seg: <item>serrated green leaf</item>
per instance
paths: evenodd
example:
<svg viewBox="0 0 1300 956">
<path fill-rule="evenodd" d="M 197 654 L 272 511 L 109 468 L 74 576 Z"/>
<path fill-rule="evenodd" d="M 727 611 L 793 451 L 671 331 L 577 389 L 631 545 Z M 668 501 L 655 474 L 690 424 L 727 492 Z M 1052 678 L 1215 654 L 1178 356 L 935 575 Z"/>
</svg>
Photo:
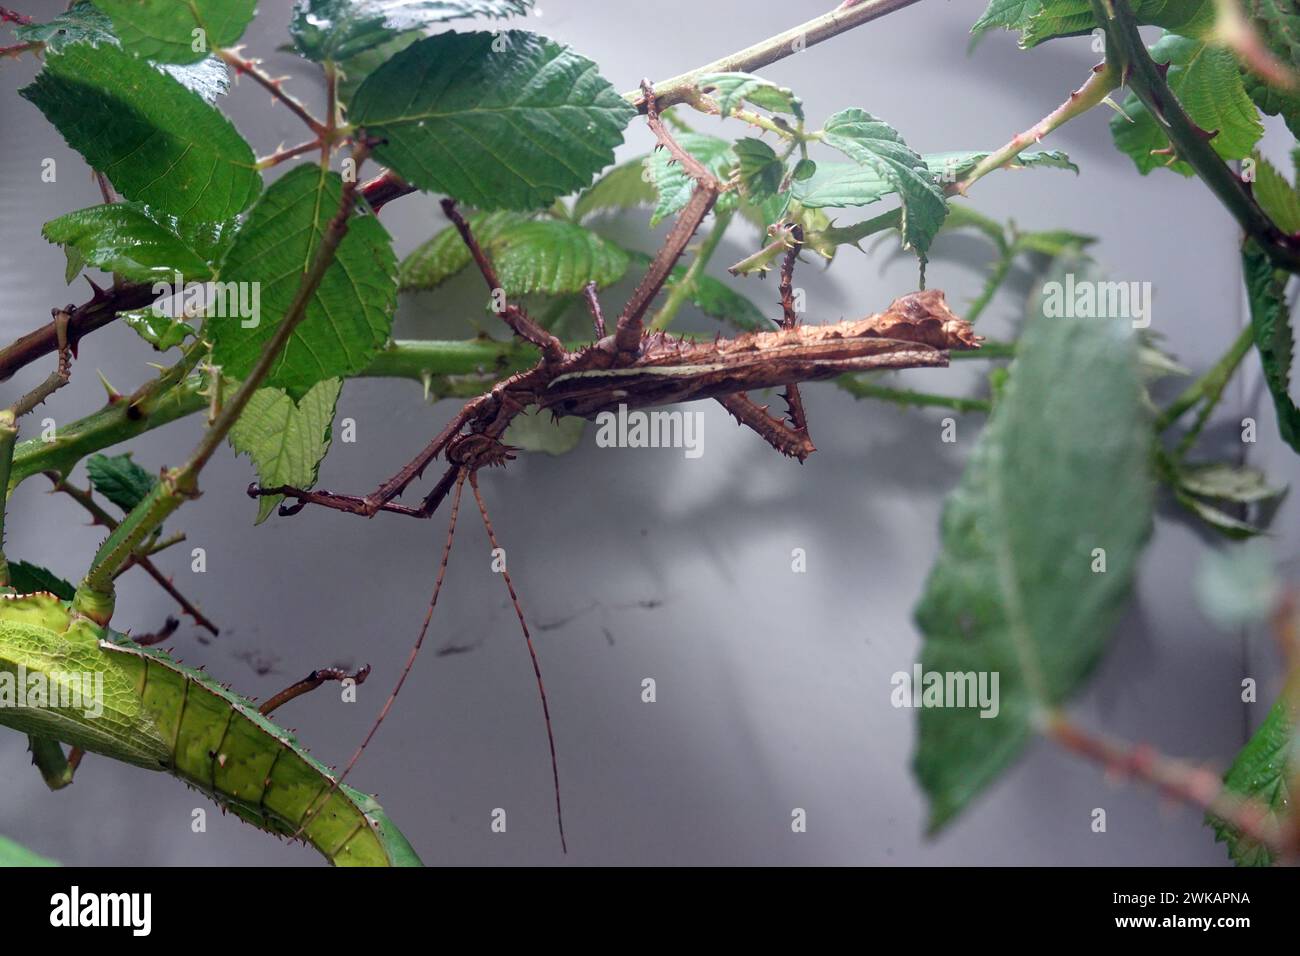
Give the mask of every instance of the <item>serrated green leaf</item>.
<svg viewBox="0 0 1300 956">
<path fill-rule="evenodd" d="M 1248 157 L 1264 131 L 1257 112 L 1243 85 L 1237 63 L 1231 51 L 1208 43 L 1168 33 L 1149 50 L 1154 61 L 1170 65 L 1165 79 L 1191 120 L 1204 130 L 1215 133 L 1210 143 L 1223 159 L 1240 159 Z M 1170 149 L 1169 140 L 1155 119 L 1134 94 L 1129 94 L 1122 107 L 1123 112 L 1111 117 L 1110 126 L 1116 146 L 1132 158 L 1140 171 L 1145 174 L 1158 167 L 1168 167 L 1185 176 L 1193 175 L 1192 168 L 1180 160 L 1168 166 L 1169 155 L 1158 151 Z"/>
<path fill-rule="evenodd" d="M 527 15 L 534 0 L 297 0 L 289 29 L 298 53 L 308 59 L 319 62 L 327 60 L 339 62 L 366 52 L 391 41 L 400 34 L 453 20 L 478 17 L 499 18 Z"/>
<path fill-rule="evenodd" d="M 723 321 L 743 330 L 770 330 L 777 324 L 747 297 L 736 291 L 726 282 L 707 275 L 700 275 L 695 278 L 688 293 L 688 300 L 707 316 Z M 670 289 L 684 278 L 687 267 L 678 265 L 671 274 L 665 289 Z"/>
<path fill-rule="evenodd" d="M 125 512 L 130 512 L 152 489 L 159 479 L 132 461 L 129 454 L 110 456 L 95 453 L 87 461 L 87 471 L 94 489 Z"/>
<path fill-rule="evenodd" d="M 869 168 L 892 185 L 902 201 L 901 234 L 905 248 L 914 248 L 921 258 L 925 258 L 931 241 L 942 225 L 947 213 L 947 201 L 924 160 L 907 146 L 901 137 L 891 126 L 862 110 L 851 108 L 838 112 L 829 118 L 823 130 L 823 142 Z"/>
<path fill-rule="evenodd" d="M 255 12 L 256 0 L 95 0 L 95 5 L 111 17 L 114 31 L 127 51 L 141 57 L 158 62 L 189 64 L 203 59 L 214 49 L 233 46 L 251 21 Z"/>
<path fill-rule="evenodd" d="M 502 440 L 505 444 L 532 452 L 542 452 L 555 456 L 563 455 L 573 450 L 581 441 L 585 428 L 586 420 L 573 416 L 556 417 L 549 411 L 540 411 L 533 405 L 511 421 Z"/>
<path fill-rule="evenodd" d="M 1256 152 L 1252 157 L 1254 164 L 1254 177 L 1253 194 L 1262 208 L 1284 232 L 1291 233 L 1300 231 L 1300 196 L 1290 182 L 1265 158 Z"/>
<path fill-rule="evenodd" d="M 688 203 L 696 185 L 678 163 L 672 162 L 666 150 L 659 150 L 651 155 L 651 175 L 658 198 L 650 223 L 652 227 L 682 210 Z M 727 141 L 708 135 L 684 131 L 675 137 L 680 146 L 720 180 L 726 180 L 738 162 L 735 152 Z M 735 196 L 724 193 L 715 205 L 715 213 L 735 206 Z"/>
<path fill-rule="evenodd" d="M 15 38 L 22 43 L 43 42 L 48 53 L 58 53 L 68 44 L 83 42 L 95 44 L 115 41 L 110 18 L 86 0 L 81 0 L 48 22 L 22 25 L 14 28 Z"/>
<path fill-rule="evenodd" d="M 205 102 L 212 104 L 220 96 L 228 92 L 230 80 L 229 71 L 225 63 L 213 55 L 192 64 L 157 64 L 158 69 L 177 80 L 186 88 L 199 95 Z"/>
<path fill-rule="evenodd" d="M 26 594 L 42 591 L 51 593 L 63 600 L 72 601 L 75 595 L 75 587 L 69 582 L 59 577 L 43 567 L 23 561 L 9 562 L 10 585 L 20 594 Z"/>
<path fill-rule="evenodd" d="M 1253 537 L 1262 533 L 1262 529 L 1246 521 L 1229 514 L 1217 505 L 1176 488 L 1174 492 L 1176 500 L 1198 518 L 1229 538 L 1239 540 Z"/>
<path fill-rule="evenodd" d="M 1274 610 L 1281 587 L 1271 550 L 1263 540 L 1207 551 L 1198 569 L 1195 580 L 1197 600 L 1204 612 L 1220 628 L 1227 630 L 1264 623 Z"/>
<path fill-rule="evenodd" d="M 431 290 L 458 273 L 470 264 L 472 257 L 458 231 L 450 225 L 411 252 L 399 267 L 399 291 Z M 477 241 L 484 247 L 489 246 L 503 228 L 527 221 L 526 215 L 505 211 L 470 216 L 468 222 Z"/>
<path fill-rule="evenodd" d="M 6 837 L 0 835 L 0 867 L 58 867 L 59 863 L 34 852 Z"/>
<path fill-rule="evenodd" d="M 942 522 L 942 549 L 915 614 L 924 638 L 921 666 L 925 673 L 999 673 L 998 716 L 983 718 L 979 707 L 924 707 L 919 714 L 919 741 L 913 768 L 930 801 L 929 831 L 941 829 L 1015 760 L 1032 734 L 1036 719 L 1072 696 L 1100 658 L 1128 592 L 1151 519 L 1150 440 L 1131 329 L 1119 321 L 1047 317 L 1040 309 L 1026 324 L 1009 377 L 957 489 L 947 501 Z M 1095 573 L 1098 547 L 1105 550 L 1105 573 Z"/>
<path fill-rule="evenodd" d="M 332 427 L 342 383 L 339 379 L 328 379 L 315 384 L 297 404 L 280 388 L 262 388 L 254 393 L 247 407 L 230 432 L 229 441 L 237 453 L 246 454 L 254 464 L 260 484 L 270 487 L 285 485 L 306 489 L 313 487 L 318 477 L 319 466 L 330 446 Z M 259 497 L 256 524 L 262 523 L 283 498 L 279 495 Z"/>
<path fill-rule="evenodd" d="M 205 254 L 210 249 L 196 250 L 177 232 L 182 228 L 176 218 L 159 213 L 140 203 L 117 203 L 86 208 L 54 219 L 44 225 L 41 233 L 47 241 L 76 250 L 82 261 L 107 272 L 117 273 L 131 280 L 142 282 L 160 278 L 170 280 L 177 271 L 188 280 L 204 280 L 212 277 L 213 269 Z M 209 227 L 219 235 L 229 227 L 221 223 Z"/>
<path fill-rule="evenodd" d="M 755 138 L 742 138 L 734 144 L 733 149 L 737 159 L 737 172 L 742 196 L 751 203 L 760 204 L 776 196 L 781 192 L 781 187 L 786 175 L 786 167 L 776 153 L 767 143 Z"/>
<path fill-rule="evenodd" d="M 20 94 L 35 104 L 90 165 L 106 175 L 124 198 L 140 201 L 166 212 L 198 220 L 225 221 L 243 210 L 262 189 L 252 150 L 227 119 L 196 94 L 145 62 L 111 45 L 72 44 L 47 56 L 45 68 Z"/>
<path fill-rule="evenodd" d="M 969 172 L 990 155 L 990 151 L 955 151 L 927 154 L 923 157 L 929 169 L 941 182 L 954 182 Z M 1013 167 L 1036 168 L 1054 168 L 1080 173 L 1079 168 L 1063 150 L 1024 150 L 1010 163 Z"/>
<path fill-rule="evenodd" d="M 162 351 L 182 345 L 187 339 L 195 334 L 194 329 L 183 319 L 164 314 L 160 315 L 154 313 L 151 308 L 137 311 L 119 314 L 119 318 L 142 338 L 157 350 Z"/>
<path fill-rule="evenodd" d="M 629 259 L 625 251 L 590 231 L 573 223 L 550 219 L 521 221 L 499 231 L 490 244 L 490 253 L 503 288 L 509 297 L 536 293 L 555 295 L 580 292 L 591 281 L 603 288 L 620 279 L 627 270 Z"/>
<path fill-rule="evenodd" d="M 592 280 L 602 289 L 621 278 L 629 265 L 627 252 L 576 223 L 552 219 L 533 220 L 514 212 L 495 212 L 471 217 L 470 226 L 476 238 L 493 263 L 506 294 L 513 297 L 531 294 L 561 295 L 579 292 Z M 400 266 L 399 280 L 402 291 L 432 289 L 470 264 L 470 256 L 457 230 L 450 226 L 416 249 Z"/>
<path fill-rule="evenodd" d="M 385 42 L 352 56 L 338 64 L 338 96 L 346 111 L 356 92 L 369 74 L 400 52 L 426 36 L 421 30 L 411 30 L 396 35 Z"/>
<path fill-rule="evenodd" d="M 593 62 L 548 39 L 516 30 L 499 33 L 448 33 L 426 38 L 403 50 L 369 76 L 353 98 L 349 119 L 383 142 L 375 150 L 376 158 L 413 184 L 430 191 L 445 193 L 484 210 L 544 208 L 561 196 L 587 186 L 596 172 L 608 165 L 634 110 L 598 72 Z"/>
<path fill-rule="evenodd" d="M 620 211 L 654 204 L 657 196 L 648 164 L 650 160 L 646 155 L 615 166 L 602 176 L 579 196 L 573 207 L 573 219 L 579 223 L 591 216 L 607 211 Z"/>
<path fill-rule="evenodd" d="M 109 17 L 86 0 L 79 0 L 72 7 L 47 23 L 26 25 L 16 28 L 15 35 L 25 42 L 44 42 L 47 52 L 60 52 L 66 44 L 75 43 L 122 45 L 113 31 L 113 25 Z M 229 75 L 226 65 L 213 55 L 188 64 L 152 63 L 158 70 L 172 77 L 210 103 L 228 91 Z"/>
<path fill-rule="evenodd" d="M 1293 0 L 1241 0 L 1242 11 L 1267 49 L 1283 64 L 1295 71 L 1300 68 L 1300 9 Z M 1293 135 L 1300 136 L 1300 90 L 1282 88 L 1243 68 L 1243 79 L 1248 93 L 1259 108 L 1267 115 L 1281 115 Z"/>
<path fill-rule="evenodd" d="M 1290 322 L 1290 309 L 1285 297 L 1286 274 L 1274 269 L 1266 253 L 1252 240 L 1247 240 L 1242 251 L 1243 270 L 1255 343 L 1276 411 L 1280 436 L 1294 450 L 1300 453 L 1300 410 L 1290 396 L 1290 377 L 1294 354 L 1294 338 Z"/>
<path fill-rule="evenodd" d="M 985 12 L 972 28 L 973 42 L 990 29 L 1001 28 L 1021 33 L 1020 46 L 1027 49 L 1052 38 L 1085 34 L 1098 27 L 1090 0 L 991 0 Z M 1214 0 L 1132 0 L 1133 13 L 1139 24 L 1161 26 L 1186 36 L 1199 37 L 1208 33 L 1215 23 Z"/>
<path fill-rule="evenodd" d="M 234 318 L 210 318 L 204 328 L 214 343 L 214 362 L 236 379 L 248 374 L 290 307 L 303 275 L 309 268 L 325 230 L 338 209 L 342 188 L 340 176 L 311 164 L 296 167 L 273 184 L 253 208 L 221 266 L 222 283 L 256 283 L 260 298 L 260 314 L 253 328 Z M 396 294 L 396 263 L 388 233 L 374 215 L 357 213 L 300 324 L 265 382 L 268 387 L 282 387 L 293 399 L 300 399 L 322 380 L 358 373 L 387 341 L 394 313 Z"/>
<path fill-rule="evenodd" d="M 1291 766 L 1295 760 L 1295 715 L 1285 694 L 1275 704 L 1261 725 L 1238 755 L 1224 777 L 1225 787 L 1231 792 L 1254 798 L 1270 810 L 1271 822 L 1280 823 L 1283 815 L 1292 809 L 1289 788 Z M 1274 862 L 1272 853 L 1267 847 L 1243 835 L 1222 820 L 1207 816 L 1206 823 L 1214 829 L 1217 842 L 1226 842 L 1231 859 L 1239 866 L 1271 866 Z"/>
<path fill-rule="evenodd" d="M 801 101 L 791 90 L 752 74 L 740 72 L 707 73 L 697 78 L 696 85 L 698 89 L 713 96 L 717 101 L 722 115 L 727 116 L 746 101 L 770 112 L 791 114 L 802 120 L 803 114 Z"/>
<path fill-rule="evenodd" d="M 803 181 L 795 181 L 792 185 L 792 197 L 802 205 L 809 208 L 837 208 L 868 205 L 896 192 L 893 182 L 882 175 L 874 168 L 856 163 L 823 163 L 817 164 L 815 174 Z"/>
<path fill-rule="evenodd" d="M 1179 483 L 1189 492 L 1200 496 L 1238 503 L 1253 503 L 1272 499 L 1281 495 L 1284 490 L 1270 486 L 1264 473 L 1256 468 L 1220 462 L 1214 462 L 1185 466 L 1179 470 Z"/>
</svg>

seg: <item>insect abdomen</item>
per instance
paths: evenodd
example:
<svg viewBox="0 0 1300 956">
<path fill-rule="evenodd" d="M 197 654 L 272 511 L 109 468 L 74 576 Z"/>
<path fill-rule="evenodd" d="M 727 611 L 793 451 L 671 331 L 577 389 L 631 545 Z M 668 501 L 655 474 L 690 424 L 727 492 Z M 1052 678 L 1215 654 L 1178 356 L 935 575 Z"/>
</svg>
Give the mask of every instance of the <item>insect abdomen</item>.
<svg viewBox="0 0 1300 956">
<path fill-rule="evenodd" d="M 333 789 L 334 778 L 325 766 L 310 756 L 291 736 L 261 715 L 249 701 L 231 692 L 205 674 L 176 663 L 161 652 L 147 648 L 104 642 L 103 648 L 135 671 L 137 691 L 165 740 L 170 741 L 170 760 L 158 768 L 172 773 L 254 826 L 284 836 L 299 834 L 335 865 L 369 866 L 420 865 L 418 857 L 372 798 L 346 786 Z"/>
</svg>

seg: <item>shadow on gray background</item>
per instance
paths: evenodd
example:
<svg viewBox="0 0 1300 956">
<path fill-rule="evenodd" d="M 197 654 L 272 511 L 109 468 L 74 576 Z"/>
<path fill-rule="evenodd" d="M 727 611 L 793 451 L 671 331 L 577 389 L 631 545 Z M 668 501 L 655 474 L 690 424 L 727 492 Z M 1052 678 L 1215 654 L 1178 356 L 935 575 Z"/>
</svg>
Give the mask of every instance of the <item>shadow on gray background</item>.
<svg viewBox="0 0 1300 956">
<path fill-rule="evenodd" d="M 936 552 L 938 511 L 982 422 L 961 417 L 956 446 L 939 441 L 941 412 L 899 411 L 817 386 L 806 392 L 818 453 L 800 468 L 706 403 L 705 456 L 688 461 L 677 451 L 596 449 L 592 432 L 568 457 L 526 456 L 482 483 L 539 645 L 557 736 L 570 854 L 559 855 L 546 742 L 529 662 L 479 523 L 465 515 L 431 639 L 397 707 L 351 781 L 379 797 L 428 863 L 630 863 L 1187 864 L 1225 861 L 1197 813 L 1107 782 L 1097 769 L 1039 744 L 936 842 L 922 840 L 923 800 L 909 773 L 915 716 L 889 706 L 890 674 L 911 667 L 919 648 L 911 611 Z M 425 610 L 445 523 L 310 512 L 252 527 L 251 465 L 225 450 L 203 476 L 204 495 L 171 522 L 207 551 L 208 573 L 192 574 L 180 552 L 161 561 L 224 630 L 208 647 L 187 620 L 176 653 L 262 698 L 319 664 L 370 661 L 375 672 L 353 708 L 328 690 L 290 705 L 280 716 L 327 763 L 346 760 L 396 676 Z M 1102 237 L 1095 253 L 1114 278 L 1150 280 L 1156 289 L 1154 328 L 1193 370 L 1208 366 L 1241 325 L 1234 225 L 1201 185 L 1164 174 L 1141 178 L 1111 144 L 1101 110 L 1052 137 L 1083 170 L 1001 173 L 982 180 L 970 197 L 976 208 L 1031 228 L 1068 228 Z M 1097 59 L 1084 39 L 1019 53 L 1010 35 L 991 36 L 968 58 L 966 32 L 981 4 L 920 4 L 764 70 L 802 95 L 813 122 L 845 106 L 862 106 L 896 125 L 917 151 L 994 147 L 1056 106 Z M 1160 519 L 1131 612 L 1074 712 L 1088 726 L 1224 765 L 1278 689 L 1266 642 L 1216 632 L 1195 608 L 1190 587 L 1201 536 L 1178 517 Z M 50 795 L 28 763 L 22 736 L 0 733 L 0 831 L 70 864 L 315 864 L 312 850 L 271 841 L 168 778 L 88 756 L 73 788 Z M 44 220 L 100 201 L 84 164 L 16 91 L 36 71 L 31 59 L 0 65 L 3 339 L 10 340 L 85 291 L 63 287 L 63 253 L 38 238 Z M 528 25 L 590 55 L 620 90 L 693 67 L 819 13 L 826 4 L 767 0 L 664 0 L 651 20 L 634 4 L 548 0 Z M 357 443 L 335 443 L 322 469 L 323 488 L 367 491 L 420 448 L 455 405 L 424 406 L 413 383 L 356 380 L 345 387 L 338 415 L 357 420 Z M 829 273 L 809 263 L 800 274 L 812 322 L 870 313 L 916 285 L 915 263 L 881 248 L 868 258 L 846 249 Z M 69 501 L 49 498 L 41 478 L 22 485 L 10 507 L 9 551 L 75 579 L 101 537 Z M 111 327 L 84 342 L 72 384 L 48 405 L 50 416 L 67 422 L 103 402 L 95 367 L 123 391 L 144 380 L 155 357 L 128 328 Z M 439 295 L 404 298 L 396 329 L 402 337 L 464 334 L 463 316 L 481 316 L 479 291 L 468 280 Z M 222 103 L 258 153 L 302 139 L 295 119 L 246 81 Z M 316 106 L 321 93 L 306 64 L 282 52 L 289 3 L 264 0 L 247 48 Z M 941 239 L 928 276 L 958 310 L 977 293 L 991 250 L 964 236 Z M 1258 455 L 1280 482 L 1295 473 L 1263 394 L 1235 387 L 1221 419 L 1260 418 Z M 402 256 L 444 225 L 433 198 L 413 195 L 387 207 L 381 217 Z M 117 623 L 147 632 L 174 609 L 138 571 L 123 578 Z M 146 435 L 130 447 L 148 470 L 177 462 L 202 426 L 193 418 Z M 981 331 L 997 338 L 1018 315 L 1031 280 L 1021 274 L 990 311 Z M 908 373 L 905 382 L 951 390 L 975 382 L 981 362 L 946 371 Z M 715 259 L 714 274 L 753 248 L 753 230 L 737 224 Z M 1296 506 L 1286 501 L 1275 524 L 1280 554 L 1295 554 Z M 776 284 L 749 279 L 741 290 L 775 311 Z M 653 139 L 635 122 L 619 159 L 644 153 Z M 1243 713 L 1241 677 L 1260 680 L 1261 708 Z M 40 364 L 3 386 L 10 396 L 48 372 Z M 41 158 L 58 159 L 58 184 L 39 183 Z M 808 574 L 790 574 L 791 548 L 807 549 Z M 657 241 L 634 222 L 623 233 L 645 250 Z M 808 810 L 808 833 L 790 833 L 791 807 Z M 1110 832 L 1090 833 L 1090 811 L 1106 807 Z M 488 815 L 507 809 L 508 833 L 491 834 Z M 642 678 L 656 678 L 658 703 L 640 702 Z M 194 807 L 209 810 L 207 833 L 190 832 Z M 27 12 L 46 19 L 62 5 L 44 1 Z M 1220 454 L 1241 455 L 1230 428 Z M 448 644 L 470 650 L 435 657 Z"/>
</svg>

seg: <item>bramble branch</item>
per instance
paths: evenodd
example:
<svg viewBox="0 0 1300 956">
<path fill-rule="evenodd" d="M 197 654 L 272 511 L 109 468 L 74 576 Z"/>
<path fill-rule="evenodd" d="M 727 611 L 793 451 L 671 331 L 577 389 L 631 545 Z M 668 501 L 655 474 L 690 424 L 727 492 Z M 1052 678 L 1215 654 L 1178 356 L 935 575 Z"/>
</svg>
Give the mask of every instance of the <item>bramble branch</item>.
<svg viewBox="0 0 1300 956">
<path fill-rule="evenodd" d="M 1153 61 L 1140 35 L 1137 22 L 1128 0 L 1092 0 L 1095 13 L 1105 32 L 1108 61 L 1116 61 L 1122 69 L 1125 79 L 1167 137 L 1177 158 L 1191 166 L 1247 234 L 1255 238 L 1277 267 L 1300 274 L 1300 240 L 1282 231 L 1255 200 L 1250 188 L 1215 151 L 1211 142 L 1213 133 L 1202 129 L 1193 122 L 1167 84 L 1164 69 Z"/>
<path fill-rule="evenodd" d="M 234 70 L 237 78 L 240 74 L 247 75 L 271 94 L 273 98 L 281 102 L 307 125 L 317 137 L 325 137 L 330 131 L 326 124 L 314 117 L 303 104 L 283 89 L 283 82 L 287 77 L 273 78 L 260 69 L 257 60 L 242 58 L 238 52 L 238 48 L 216 50 L 216 55 Z"/>
<path fill-rule="evenodd" d="M 833 10 L 758 43 L 655 85 L 653 91 L 660 110 L 684 102 L 694 94 L 700 76 L 720 72 L 751 72 L 869 22 L 918 2 L 913 0 L 847 0 Z M 624 94 L 624 98 L 644 112 L 646 103 L 639 89 Z"/>
<path fill-rule="evenodd" d="M 1267 806 L 1256 799 L 1228 792 L 1217 772 L 1163 755 L 1148 745 L 1132 745 L 1089 733 L 1060 713 L 1049 716 L 1045 731 L 1046 736 L 1066 749 L 1099 764 L 1108 772 L 1120 777 L 1150 784 L 1164 795 L 1196 807 L 1222 820 L 1251 839 L 1267 846 L 1283 859 L 1294 859 L 1298 848 L 1289 844 Z"/>
</svg>

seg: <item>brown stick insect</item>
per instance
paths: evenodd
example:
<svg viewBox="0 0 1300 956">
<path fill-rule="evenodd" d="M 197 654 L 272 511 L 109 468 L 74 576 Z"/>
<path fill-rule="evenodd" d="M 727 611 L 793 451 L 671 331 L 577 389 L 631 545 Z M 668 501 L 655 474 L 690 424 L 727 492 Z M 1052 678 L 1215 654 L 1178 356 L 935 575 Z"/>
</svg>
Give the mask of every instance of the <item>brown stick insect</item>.
<svg viewBox="0 0 1300 956">
<path fill-rule="evenodd" d="M 789 228 L 790 246 L 782 265 L 780 287 L 783 315 L 780 329 L 700 342 L 644 329 L 644 316 L 695 232 L 729 184 L 723 184 L 676 142 L 661 120 L 651 85 L 642 83 L 644 112 L 658 143 L 695 183 L 693 193 L 609 333 L 593 282 L 584 292 L 597 338 L 591 345 L 572 351 L 504 296 L 495 269 L 452 199 L 443 199 L 442 208 L 459 232 L 497 302 L 499 314 L 515 334 L 541 350 L 536 366 L 508 377 L 465 404 L 440 433 L 405 467 L 365 497 L 286 487 L 249 487 L 250 496 L 283 495 L 280 514 L 294 514 L 311 504 L 368 517 L 384 512 L 428 519 L 450 493 L 452 500 L 448 532 L 428 612 L 399 678 L 372 727 L 337 780 L 344 781 L 389 712 L 422 646 L 445 576 L 464 484 L 469 483 L 493 548 L 499 546 L 478 485 L 477 472 L 485 466 L 505 465 L 517 450 L 501 442 L 509 423 L 530 405 L 557 415 L 594 419 L 600 412 L 713 399 L 782 454 L 804 461 L 814 450 L 799 392 L 799 384 L 867 370 L 947 366 L 949 349 L 978 349 L 980 338 L 947 307 L 942 291 L 926 290 L 899 297 L 882 313 L 828 325 L 800 326 L 794 303 L 792 275 L 803 238 L 797 226 Z M 510 574 L 502 572 L 531 657 L 547 729 L 560 838 L 565 847 L 554 736 L 537 656 Z M 395 501 L 440 454 L 448 464 L 440 479 L 417 507 Z M 748 396 L 749 390 L 782 387 L 788 414 L 778 419 Z"/>
</svg>

